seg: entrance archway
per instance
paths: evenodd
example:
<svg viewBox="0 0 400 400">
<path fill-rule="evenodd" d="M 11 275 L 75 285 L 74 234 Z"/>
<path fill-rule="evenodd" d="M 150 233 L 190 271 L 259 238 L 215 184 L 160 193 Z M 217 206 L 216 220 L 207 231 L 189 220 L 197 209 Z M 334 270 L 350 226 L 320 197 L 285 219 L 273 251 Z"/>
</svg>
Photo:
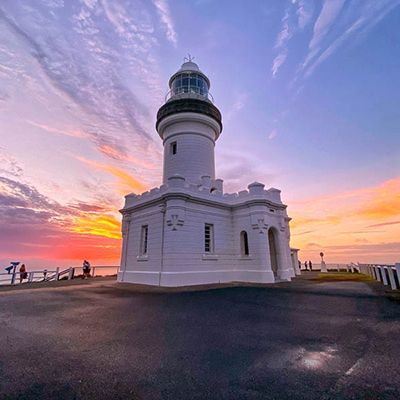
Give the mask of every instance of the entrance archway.
<svg viewBox="0 0 400 400">
<path fill-rule="evenodd" d="M 278 257 L 277 250 L 278 252 L 277 245 L 276 236 L 273 230 L 274 229 L 269 229 L 268 232 L 269 252 L 270 254 L 271 268 L 275 277 L 277 276 L 278 272 Z"/>
</svg>

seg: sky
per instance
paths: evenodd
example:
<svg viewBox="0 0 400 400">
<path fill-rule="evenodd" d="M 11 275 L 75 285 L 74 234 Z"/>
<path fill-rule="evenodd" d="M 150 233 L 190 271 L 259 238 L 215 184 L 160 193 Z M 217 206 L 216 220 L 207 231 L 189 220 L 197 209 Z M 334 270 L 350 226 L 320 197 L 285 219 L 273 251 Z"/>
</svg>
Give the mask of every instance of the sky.
<svg viewBox="0 0 400 400">
<path fill-rule="evenodd" d="M 162 143 L 155 129 L 155 116 L 168 90 L 168 80 L 189 52 L 211 81 L 211 92 L 223 117 L 224 129 L 216 145 L 217 176 L 224 179 L 225 192 L 244 190 L 254 180 L 280 189 L 291 220 L 291 246 L 300 248 L 299 259 L 317 261 L 322 250 L 328 263 L 367 262 L 400 263 L 400 0 L 267 0 L 263 1 L 165 0 L 2 0 L 0 5 L 0 262 L 7 265 L 12 259 L 24 262 L 29 266 L 80 265 L 84 257 L 98 265 L 118 265 L 120 255 L 120 213 L 125 195 L 131 192 L 139 193 L 162 184 Z"/>
</svg>

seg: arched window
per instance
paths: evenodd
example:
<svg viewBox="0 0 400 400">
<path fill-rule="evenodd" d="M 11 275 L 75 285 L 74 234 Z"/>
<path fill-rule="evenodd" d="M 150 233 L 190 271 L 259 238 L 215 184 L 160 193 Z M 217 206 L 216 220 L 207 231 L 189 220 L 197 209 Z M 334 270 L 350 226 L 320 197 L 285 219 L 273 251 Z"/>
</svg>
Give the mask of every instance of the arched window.
<svg viewBox="0 0 400 400">
<path fill-rule="evenodd" d="M 241 251 L 241 255 L 245 256 L 249 255 L 248 236 L 246 231 L 242 231 L 240 234 L 240 241 Z"/>
</svg>

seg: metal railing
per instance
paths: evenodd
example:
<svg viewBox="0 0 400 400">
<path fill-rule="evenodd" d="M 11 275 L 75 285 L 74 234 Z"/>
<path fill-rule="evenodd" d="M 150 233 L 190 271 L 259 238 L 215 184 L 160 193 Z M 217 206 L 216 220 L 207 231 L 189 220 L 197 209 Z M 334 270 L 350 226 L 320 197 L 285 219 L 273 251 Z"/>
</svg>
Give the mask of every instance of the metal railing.
<svg viewBox="0 0 400 400">
<path fill-rule="evenodd" d="M 171 91 L 168 91 L 165 97 L 165 102 L 166 102 L 172 99 L 193 98 L 193 99 L 206 100 L 210 101 L 211 103 L 215 103 L 215 101 L 211 93 L 209 92 L 202 94 L 199 93 L 194 91 L 190 92 L 186 92 L 182 91 L 181 93 L 175 93 L 173 90 L 169 90 Z"/>
<path fill-rule="evenodd" d="M 349 271 L 349 264 L 331 263 L 327 263 L 325 264 L 328 271 L 334 271 L 338 272 L 343 271 Z M 321 264 L 319 263 L 314 263 L 312 267 L 312 271 L 320 271 L 321 269 Z M 301 271 L 306 271 L 304 264 L 303 262 L 301 266 Z"/>
<path fill-rule="evenodd" d="M 63 270 L 57 268 L 54 270 L 49 270 L 45 269 L 41 270 L 25 271 L 26 277 L 20 281 L 21 274 L 16 268 L 8 273 L 0 273 L 0 285 L 14 285 L 22 283 L 31 283 L 46 282 L 62 280 L 69 280 L 83 276 L 83 271 L 82 267 L 70 267 Z M 119 266 L 92 266 L 90 272 L 90 277 L 101 276 L 111 276 L 117 274 Z M 105 274 L 101 274 L 104 270 Z"/>
</svg>

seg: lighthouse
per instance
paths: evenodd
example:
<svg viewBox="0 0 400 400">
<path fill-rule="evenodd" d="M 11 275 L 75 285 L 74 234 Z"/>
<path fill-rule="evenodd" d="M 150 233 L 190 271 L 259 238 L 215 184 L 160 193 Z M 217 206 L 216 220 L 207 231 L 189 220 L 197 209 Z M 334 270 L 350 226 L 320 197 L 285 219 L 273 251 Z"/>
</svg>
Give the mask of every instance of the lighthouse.
<svg viewBox="0 0 400 400">
<path fill-rule="evenodd" d="M 222 130 L 222 119 L 221 114 L 217 107 L 213 104 L 211 95 L 209 94 L 210 82 L 208 78 L 193 61 L 187 61 L 181 67 L 169 80 L 169 90 L 166 103 L 158 110 L 156 128 L 164 144 L 163 184 L 167 183 L 169 177 L 178 174 L 184 177 L 186 182 L 195 183 L 199 181 L 203 175 L 215 180 L 215 159 L 214 152 L 215 144 Z"/>
<path fill-rule="evenodd" d="M 120 211 L 122 215 L 122 240 L 121 263 L 118 274 L 118 281 L 160 286 L 180 286 L 238 281 L 243 282 L 260 282 L 270 283 L 289 280 L 299 272 L 297 256 L 297 249 L 290 248 L 290 231 L 286 205 L 282 203 L 279 189 L 265 188 L 265 184 L 257 182 L 250 183 L 245 190 L 235 193 L 224 193 L 223 180 L 216 177 L 215 164 L 215 147 L 223 127 L 221 114 L 210 93 L 211 81 L 190 58 L 169 78 L 169 89 L 164 103 L 157 112 L 156 129 L 164 145 L 162 185 L 142 194 L 131 193 L 126 196 L 124 208 Z"/>
</svg>

